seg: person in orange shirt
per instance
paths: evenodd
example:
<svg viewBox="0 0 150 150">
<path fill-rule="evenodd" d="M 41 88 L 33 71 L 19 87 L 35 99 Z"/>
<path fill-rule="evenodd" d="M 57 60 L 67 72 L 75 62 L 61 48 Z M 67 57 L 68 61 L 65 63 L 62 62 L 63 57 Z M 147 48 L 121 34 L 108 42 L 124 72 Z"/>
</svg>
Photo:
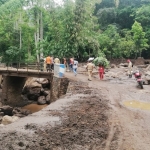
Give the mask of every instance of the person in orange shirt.
<svg viewBox="0 0 150 150">
<path fill-rule="evenodd" d="M 49 71 L 50 73 L 51 67 L 51 62 L 52 64 L 50 54 L 47 58 L 46 56 L 46 62 L 45 60 L 46 64 L 47 73 Z"/>
</svg>

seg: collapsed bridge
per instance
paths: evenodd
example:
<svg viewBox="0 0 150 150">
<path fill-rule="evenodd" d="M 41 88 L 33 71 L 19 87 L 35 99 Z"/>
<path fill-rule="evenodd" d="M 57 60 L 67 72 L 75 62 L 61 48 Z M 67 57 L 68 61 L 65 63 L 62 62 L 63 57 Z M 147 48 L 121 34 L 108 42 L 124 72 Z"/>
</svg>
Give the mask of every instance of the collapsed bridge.
<svg viewBox="0 0 150 150">
<path fill-rule="evenodd" d="M 62 95 L 66 94 L 67 87 L 63 87 L 65 86 L 62 84 L 64 81 L 65 80 L 68 84 L 69 80 L 67 78 L 54 76 L 54 73 L 50 72 L 43 71 L 30 69 L 26 68 L 22 69 L 23 68 L 2 67 L 0 67 L 0 74 L 3 78 L 3 82 L 2 91 L 1 101 L 3 105 L 10 105 L 16 107 L 21 107 L 22 105 L 22 100 L 21 96 L 22 90 L 24 86 L 27 79 L 27 78 L 31 77 L 42 78 L 47 78 L 50 82 L 50 88 L 49 86 L 50 92 L 50 97 L 51 101 L 55 101 L 57 99 Z M 64 89 L 66 90 L 61 90 Z"/>
</svg>

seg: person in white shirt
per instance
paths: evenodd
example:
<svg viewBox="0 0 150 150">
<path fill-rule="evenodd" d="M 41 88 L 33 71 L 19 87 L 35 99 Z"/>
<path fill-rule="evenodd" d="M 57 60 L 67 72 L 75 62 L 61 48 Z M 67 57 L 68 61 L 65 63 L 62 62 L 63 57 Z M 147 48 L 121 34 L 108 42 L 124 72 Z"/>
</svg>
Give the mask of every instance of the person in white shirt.
<svg viewBox="0 0 150 150">
<path fill-rule="evenodd" d="M 132 78 L 132 63 L 129 59 L 127 60 L 128 64 L 128 72 L 129 78 Z"/>
<path fill-rule="evenodd" d="M 79 61 L 75 60 L 73 62 L 73 70 L 75 77 L 77 74 L 78 62 Z"/>
<path fill-rule="evenodd" d="M 58 57 L 57 56 L 54 60 L 55 65 L 56 64 L 60 64 L 60 61 Z"/>
</svg>

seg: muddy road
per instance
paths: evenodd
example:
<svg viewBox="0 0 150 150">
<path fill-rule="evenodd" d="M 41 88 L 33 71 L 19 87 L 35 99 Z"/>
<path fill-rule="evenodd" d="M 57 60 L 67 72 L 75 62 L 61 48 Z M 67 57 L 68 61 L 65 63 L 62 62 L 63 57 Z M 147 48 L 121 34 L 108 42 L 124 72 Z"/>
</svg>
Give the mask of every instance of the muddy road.
<svg viewBox="0 0 150 150">
<path fill-rule="evenodd" d="M 70 80 L 68 91 L 66 95 L 42 110 L 29 116 L 22 118 L 16 122 L 0 128 L 0 150 L 29 150 L 33 149 L 40 150 L 148 150 L 150 146 L 150 109 L 149 105 L 150 97 L 150 85 L 145 85 L 143 90 L 137 88 L 134 78 L 129 79 L 122 70 L 119 78 L 110 78 L 106 77 L 103 81 L 99 81 L 98 75 L 94 75 L 93 80 L 88 82 L 86 73 L 81 72 L 75 77 L 71 72 L 65 74 Z M 115 72 L 119 70 L 111 69 Z"/>
<path fill-rule="evenodd" d="M 88 86 L 91 88 L 96 88 L 103 97 L 108 100 L 108 105 L 111 109 L 108 110 L 109 114 L 108 116 L 109 132 L 108 136 L 106 140 L 106 145 L 105 150 L 148 150 L 150 146 L 150 91 L 150 85 L 144 85 L 144 89 L 139 89 L 137 86 L 136 81 L 133 76 L 130 80 L 125 73 L 121 73 L 119 77 L 120 78 L 111 78 L 105 77 L 104 81 L 100 81 L 98 75 L 94 75 L 93 79 L 92 81 L 88 81 Z M 84 82 L 87 82 L 87 76 L 83 75 L 80 75 L 76 78 L 73 77 L 73 79 L 78 81 L 80 80 Z M 111 69 L 115 72 L 121 71 L 120 70 L 120 69 Z M 124 72 L 125 69 L 122 69 L 122 72 Z M 70 74 L 67 75 L 71 78 Z"/>
</svg>

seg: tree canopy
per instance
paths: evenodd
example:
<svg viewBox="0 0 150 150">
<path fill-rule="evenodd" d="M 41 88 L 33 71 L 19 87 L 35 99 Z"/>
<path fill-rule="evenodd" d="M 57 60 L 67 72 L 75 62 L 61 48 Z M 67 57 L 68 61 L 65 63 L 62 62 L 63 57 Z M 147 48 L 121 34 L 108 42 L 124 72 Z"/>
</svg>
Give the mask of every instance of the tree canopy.
<svg viewBox="0 0 150 150">
<path fill-rule="evenodd" d="M 128 57 L 135 58 L 141 56 L 148 58 L 150 57 L 150 10 L 150 0 L 100 0 L 102 1 L 94 0 L 93 1 L 87 0 L 64 0 L 61 5 L 54 0 L 4 0 L 0 0 L 0 54 L 5 62 L 9 60 L 14 61 L 35 61 L 39 62 L 40 57 L 50 55 L 61 58 L 66 57 L 74 57 L 80 60 L 85 60 L 89 57 L 97 57 L 100 52 L 104 53 L 107 59 L 116 58 Z"/>
</svg>

